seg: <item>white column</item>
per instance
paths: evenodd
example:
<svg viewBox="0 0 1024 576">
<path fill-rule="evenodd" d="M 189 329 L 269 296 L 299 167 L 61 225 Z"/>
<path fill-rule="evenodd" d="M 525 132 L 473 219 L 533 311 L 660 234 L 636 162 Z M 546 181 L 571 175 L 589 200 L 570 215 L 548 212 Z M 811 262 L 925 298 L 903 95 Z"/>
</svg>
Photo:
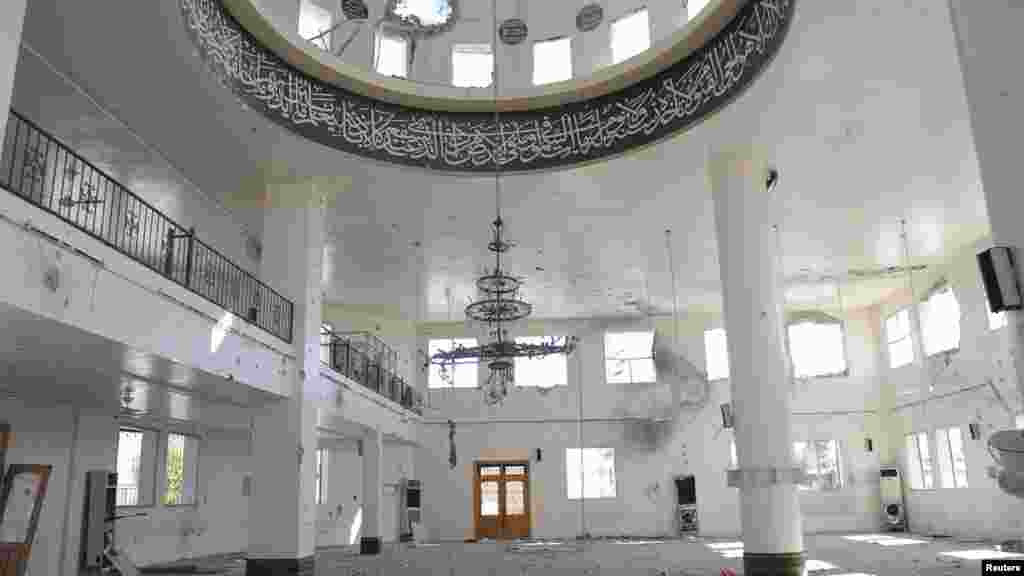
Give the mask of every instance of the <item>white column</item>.
<svg viewBox="0 0 1024 576">
<path fill-rule="evenodd" d="M 4 0 L 0 5 L 0 138 L 4 134 L 11 102 L 24 20 L 28 0 Z"/>
<path fill-rule="evenodd" d="M 383 524 L 383 476 L 382 472 L 383 456 L 383 433 L 378 429 L 372 429 L 365 434 L 362 441 L 363 521 L 361 548 L 362 553 L 374 554 L 379 553 L 382 537 L 381 531 Z"/>
<path fill-rule="evenodd" d="M 1024 38 L 1019 34 L 1024 22 L 1024 6 L 1019 2 L 979 2 L 967 0 L 950 0 L 953 29 L 957 44 L 982 188 L 985 195 L 992 239 L 995 244 L 1014 248 L 1019 277 L 1024 263 L 1024 182 L 1020 152 L 1024 144 L 1024 116 L 1020 113 L 1024 100 L 1024 77 L 1014 72 L 1020 68 L 1020 55 L 1024 47 Z M 1024 396 L 1024 314 L 1010 311 L 1008 315 L 1016 375 L 1017 392 Z"/>
<path fill-rule="evenodd" d="M 319 328 L 322 315 L 320 284 L 324 235 L 324 203 L 313 183 L 299 183 L 275 187 L 268 191 L 263 241 L 263 253 L 260 278 L 294 302 L 293 339 L 296 361 L 288 367 L 293 383 L 291 398 L 253 409 L 252 452 L 252 490 L 250 500 L 247 574 L 265 574 L 289 569 L 311 574 L 316 534 L 315 467 L 317 404 L 321 397 Z"/>
<path fill-rule="evenodd" d="M 779 201 L 765 190 L 769 166 L 763 153 L 750 146 L 717 153 L 711 160 L 710 175 L 715 211 L 728 348 L 738 463 L 745 574 L 800 574 L 803 549 L 801 517 L 795 484 L 783 472 L 792 469 L 790 383 L 784 348 L 782 295 L 776 227 L 781 219 Z M 775 480 L 775 470 L 783 478 Z"/>
</svg>

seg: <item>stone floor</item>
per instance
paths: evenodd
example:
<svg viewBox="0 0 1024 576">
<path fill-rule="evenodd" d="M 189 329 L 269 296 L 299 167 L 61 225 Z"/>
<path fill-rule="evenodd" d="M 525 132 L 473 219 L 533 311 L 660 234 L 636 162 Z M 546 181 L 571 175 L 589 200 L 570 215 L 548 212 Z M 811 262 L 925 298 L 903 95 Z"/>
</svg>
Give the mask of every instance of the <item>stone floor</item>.
<svg viewBox="0 0 1024 576">
<path fill-rule="evenodd" d="M 327 576 L 396 576 L 419 575 L 454 576 L 591 576 L 610 575 L 663 576 L 720 576 L 723 567 L 742 575 L 742 545 L 734 541 L 716 539 L 688 538 L 681 540 L 663 541 L 651 540 L 539 541 L 512 543 L 439 544 L 429 545 L 386 545 L 381 556 L 367 557 L 345 549 L 321 550 L 317 557 L 316 574 Z M 898 575 L 941 576 L 975 575 L 980 573 L 980 559 L 958 559 L 941 553 L 985 550 L 988 558 L 1001 554 L 994 544 L 900 534 L 882 535 L 818 534 L 804 538 L 810 562 L 809 574 L 816 576 L 894 576 Z M 241 558 L 220 558 L 221 574 L 234 576 L 244 573 Z M 216 562 L 198 561 L 203 567 L 216 568 Z"/>
</svg>

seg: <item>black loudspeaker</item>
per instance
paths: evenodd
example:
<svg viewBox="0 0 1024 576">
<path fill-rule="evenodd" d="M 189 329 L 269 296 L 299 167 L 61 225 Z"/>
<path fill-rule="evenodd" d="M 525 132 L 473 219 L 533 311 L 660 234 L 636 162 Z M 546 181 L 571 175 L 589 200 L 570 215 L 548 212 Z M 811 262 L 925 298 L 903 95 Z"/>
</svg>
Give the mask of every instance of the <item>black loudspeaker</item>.
<svg viewBox="0 0 1024 576">
<path fill-rule="evenodd" d="M 542 449 L 538 448 L 536 450 L 536 461 L 539 462 L 542 460 Z"/>
<path fill-rule="evenodd" d="M 727 404 L 721 404 L 722 422 L 723 428 L 728 429 L 733 428 L 734 421 L 733 420 L 733 413 L 731 404 L 725 403 Z"/>
<path fill-rule="evenodd" d="M 994 247 L 978 254 L 977 258 L 990 310 L 994 313 L 1010 310 L 1021 310 L 1024 306 L 1018 281 L 1013 251 L 1010 247 Z"/>
<path fill-rule="evenodd" d="M 873 450 L 873 442 L 871 438 L 866 438 L 865 441 L 865 448 L 866 452 L 872 452 Z"/>
<path fill-rule="evenodd" d="M 980 425 L 977 423 L 969 423 L 969 435 L 972 440 L 977 440 L 981 437 L 980 430 Z"/>
<path fill-rule="evenodd" d="M 675 480 L 677 491 L 677 505 L 691 505 L 696 503 L 695 477 L 691 475 L 690 476 L 678 477 Z"/>
</svg>

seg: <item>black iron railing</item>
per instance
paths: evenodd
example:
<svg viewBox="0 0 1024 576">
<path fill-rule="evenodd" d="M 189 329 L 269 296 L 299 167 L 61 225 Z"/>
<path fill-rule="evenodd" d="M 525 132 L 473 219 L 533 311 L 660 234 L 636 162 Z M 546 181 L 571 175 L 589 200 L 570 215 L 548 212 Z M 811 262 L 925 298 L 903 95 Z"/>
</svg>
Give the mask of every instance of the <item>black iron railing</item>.
<svg viewBox="0 0 1024 576">
<path fill-rule="evenodd" d="M 185 229 L 17 112 L 10 112 L 0 157 L 0 186 L 14 194 L 85 232 L 132 259 L 218 305 L 286 342 L 292 342 L 293 303 L 198 239 L 194 229 Z"/>
<path fill-rule="evenodd" d="M 322 327 L 321 334 L 321 345 L 324 350 L 323 360 L 334 370 L 370 390 L 397 403 L 418 414 L 422 414 L 422 398 L 419 392 L 397 374 L 397 354 L 385 344 L 372 335 L 364 333 L 337 333 Z"/>
</svg>

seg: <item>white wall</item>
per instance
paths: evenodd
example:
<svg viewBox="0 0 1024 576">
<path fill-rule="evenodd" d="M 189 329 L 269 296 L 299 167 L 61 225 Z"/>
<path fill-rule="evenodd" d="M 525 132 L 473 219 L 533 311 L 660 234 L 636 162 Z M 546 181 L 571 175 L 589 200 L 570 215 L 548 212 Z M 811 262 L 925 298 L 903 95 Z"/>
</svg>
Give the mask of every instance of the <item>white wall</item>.
<svg viewBox="0 0 1024 576">
<path fill-rule="evenodd" d="M 739 534 L 738 491 L 725 485 L 732 431 L 722 430 L 719 405 L 730 400 L 729 381 L 712 382 L 709 400 L 702 410 L 682 413 L 675 430 L 627 420 L 668 417 L 669 391 L 665 385 L 614 385 L 605 383 L 603 363 L 603 330 L 645 329 L 653 325 L 662 335 L 671 336 L 671 320 L 639 321 L 531 322 L 517 335 L 576 334 L 581 342 L 568 364 L 568 385 L 542 395 L 530 388 L 514 388 L 501 407 L 487 408 L 477 390 L 431 390 L 416 467 L 425 484 L 425 524 L 431 539 L 463 539 L 473 537 L 472 490 L 473 463 L 478 460 L 528 459 L 531 463 L 531 503 L 533 536 L 569 538 L 585 531 L 595 535 L 665 535 L 675 531 L 675 475 L 696 475 L 699 522 L 703 534 L 723 536 Z M 878 416 L 877 315 L 868 310 L 845 311 L 849 376 L 815 379 L 794 385 L 794 440 L 839 439 L 847 485 L 842 490 L 826 493 L 801 493 L 807 531 L 874 529 L 878 521 L 877 468 L 881 435 Z M 566 498 L 565 449 L 579 446 L 616 448 L 617 493 L 615 499 L 571 501 Z M 695 366 L 704 367 L 703 331 L 721 324 L 717 317 L 695 314 L 680 320 L 680 350 Z M 426 348 L 428 338 L 457 336 L 466 332 L 463 325 L 423 325 L 420 346 Z M 448 467 L 448 432 L 446 419 L 456 421 L 457 467 L 453 470 Z M 872 437 L 877 449 L 870 454 L 864 451 L 864 437 Z M 535 448 L 542 448 L 542 462 L 535 462 Z M 576 419 L 583 413 L 582 435 Z M 582 383 L 582 412 L 578 403 Z"/>
<path fill-rule="evenodd" d="M 326 500 L 318 509 L 318 526 L 317 547 L 351 546 L 353 533 L 355 536 L 354 545 L 358 546 L 362 532 L 354 524 L 361 509 L 363 500 L 362 477 L 362 460 L 354 440 L 321 439 L 320 446 L 328 449 L 328 482 Z M 385 542 L 396 542 L 398 534 L 398 495 L 396 485 L 402 477 L 417 479 L 413 454 L 415 449 L 409 445 L 386 441 L 383 450 L 383 521 L 381 527 L 382 537 Z M 339 505 L 342 511 L 338 515 Z"/>
<path fill-rule="evenodd" d="M 951 284 L 961 309 L 960 350 L 950 356 L 948 366 L 944 356 L 929 358 L 923 370 L 919 361 L 897 369 L 889 369 L 886 357 L 885 381 L 899 395 L 887 426 L 895 450 L 893 457 L 906 471 L 904 435 L 915 432 L 932 432 L 939 428 L 959 426 L 965 441 L 965 454 L 968 470 L 968 488 L 936 488 L 932 490 L 911 490 L 906 479 L 904 486 L 909 522 L 913 530 L 964 536 L 999 538 L 1022 537 L 1023 533 L 1024 502 L 1003 493 L 985 471 L 987 467 L 994 464 L 986 449 L 987 438 L 996 431 L 1013 427 L 1013 419 L 985 384 L 990 378 L 1014 412 L 1023 408 L 1013 385 L 1007 329 L 989 330 L 984 293 L 975 258 L 976 253 L 990 245 L 989 239 L 981 239 L 952 258 L 913 278 L 918 300 L 934 282 L 943 277 Z M 908 292 L 893 297 L 881 307 L 882 319 L 910 302 Z M 970 440 L 968 426 L 972 423 L 980 424 L 982 433 L 979 440 Z M 936 462 L 936 487 L 940 483 Z M 935 384 L 932 393 L 927 390 L 929 384 Z"/>
</svg>

